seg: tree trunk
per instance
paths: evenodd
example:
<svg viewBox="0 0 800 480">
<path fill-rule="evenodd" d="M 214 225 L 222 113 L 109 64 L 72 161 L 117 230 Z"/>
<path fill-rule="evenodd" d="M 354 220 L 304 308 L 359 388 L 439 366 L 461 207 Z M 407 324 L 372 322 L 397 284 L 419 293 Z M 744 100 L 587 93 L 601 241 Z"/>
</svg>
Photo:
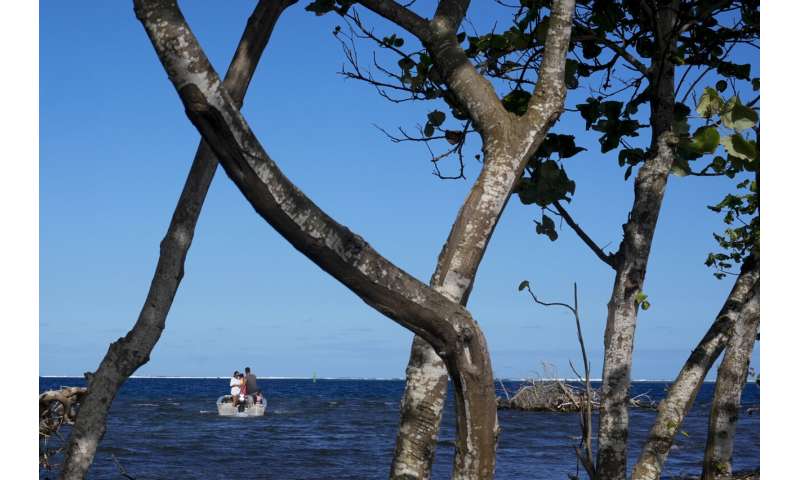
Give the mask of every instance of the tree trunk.
<svg viewBox="0 0 800 480">
<path fill-rule="evenodd" d="M 406 370 L 405 387 L 400 407 L 400 422 L 390 472 L 390 479 L 404 480 L 421 479 L 429 479 L 435 452 L 448 384 L 447 368 L 431 346 L 420 337 L 415 335 L 412 342 L 410 358 Z"/>
<path fill-rule="evenodd" d="M 719 366 L 711 410 L 709 417 L 709 428 L 703 467 L 702 480 L 714 480 L 730 476 L 732 472 L 732 457 L 736 425 L 740 411 L 741 394 L 748 376 L 750 360 L 760 323 L 759 300 L 759 285 L 756 283 L 754 295 L 747 303 L 741 314 L 741 319 L 735 325 L 727 345 L 723 360 Z"/>
<path fill-rule="evenodd" d="M 529 150 L 537 147 L 542 142 L 539 138 L 534 145 L 527 146 L 524 141 L 497 141 L 506 150 L 499 154 L 484 148 L 485 166 L 462 207 L 440 254 L 436 269 L 430 283 L 433 288 L 454 302 L 466 305 L 478 268 L 501 214 L 526 163 Z M 401 417 L 390 475 L 391 479 L 426 479 L 430 476 L 447 389 L 447 369 L 432 347 L 420 337 L 415 336 L 406 373 L 406 384 L 401 406 Z M 524 147 L 524 153 L 510 151 L 512 143 L 515 148 Z"/>
<path fill-rule="evenodd" d="M 464 101 L 478 111 L 473 113 L 484 143 L 484 167 L 461 208 L 440 255 L 430 285 L 455 302 L 466 305 L 481 261 L 498 221 L 531 154 L 538 149 L 548 130 L 560 115 L 565 97 L 564 69 L 574 7 L 574 0 L 554 2 L 553 17 L 546 42 L 545 59 L 527 117 L 518 120 L 512 116 L 482 113 L 481 104 L 490 104 L 486 97 L 495 97 L 491 86 L 470 67 L 456 43 L 452 41 L 465 10 L 449 16 L 441 3 L 437 13 L 447 20 L 440 23 L 447 32 L 433 34 L 441 36 L 436 48 L 436 40 L 429 41 L 439 68 L 445 72 L 446 81 Z M 401 416 L 390 474 L 391 479 L 425 480 L 430 478 L 447 388 L 447 369 L 432 347 L 420 337 L 415 336 L 406 373 L 405 391 L 401 403 Z M 456 451 L 456 472 L 461 462 Z"/>
<path fill-rule="evenodd" d="M 599 421 L 597 473 L 601 480 L 626 480 L 628 428 L 628 403 L 634 339 L 638 307 L 637 294 L 642 291 L 651 246 L 668 178 L 673 162 L 677 138 L 672 132 L 673 114 L 675 98 L 674 85 L 674 65 L 670 62 L 668 53 L 676 46 L 672 33 L 677 5 L 662 5 L 657 12 L 661 38 L 657 39 L 659 61 L 652 66 L 649 80 L 652 93 L 650 102 L 652 139 L 648 157 L 638 172 L 634 186 L 634 203 L 627 222 L 623 227 L 624 236 L 615 259 L 616 274 L 612 295 L 608 305 L 608 314 L 604 339 L 605 346 Z"/>
<path fill-rule="evenodd" d="M 136 323 L 126 336 L 113 343 L 94 374 L 87 374 L 88 392 L 83 401 L 69 440 L 60 478 L 73 480 L 84 478 L 93 460 L 97 447 L 105 432 L 107 415 L 113 400 L 122 384 L 141 366 L 146 363 L 165 326 L 166 318 L 183 275 L 184 263 L 201 209 L 217 166 L 217 160 L 209 147 L 201 141 L 165 237 L 160 244 L 160 255 L 148 294 Z M 237 103 L 241 103 L 259 59 L 282 12 L 297 0 L 270 1 L 261 0 L 250 17 L 225 79 L 225 87 Z"/>
<path fill-rule="evenodd" d="M 734 326 L 741 323 L 743 313 L 756 293 L 760 277 L 758 261 L 751 258 L 744 263 L 740 273 L 724 305 L 706 334 L 691 354 L 670 388 L 665 399 L 659 403 L 657 417 L 652 427 L 633 472 L 632 480 L 658 480 L 676 434 L 689 411 L 708 372 L 724 348 L 729 339 Z"/>
</svg>

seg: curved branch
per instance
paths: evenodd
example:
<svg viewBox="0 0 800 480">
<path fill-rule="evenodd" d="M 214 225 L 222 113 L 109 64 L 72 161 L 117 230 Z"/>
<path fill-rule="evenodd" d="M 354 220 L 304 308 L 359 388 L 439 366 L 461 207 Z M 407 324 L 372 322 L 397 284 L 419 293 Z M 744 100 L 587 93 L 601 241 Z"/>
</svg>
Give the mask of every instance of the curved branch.
<svg viewBox="0 0 800 480">
<path fill-rule="evenodd" d="M 586 244 L 601 260 L 612 268 L 616 270 L 616 265 L 614 261 L 614 255 L 605 253 L 574 220 L 568 212 L 559 202 L 555 202 L 554 205 L 559 214 L 565 221 Z"/>
<path fill-rule="evenodd" d="M 526 285 L 525 287 L 535 303 L 548 307 L 553 306 L 560 306 L 565 308 L 571 311 L 573 315 L 577 315 L 576 307 L 571 306 L 567 304 L 559 302 L 546 302 L 539 300 L 533 292 L 529 285 Z"/>
</svg>

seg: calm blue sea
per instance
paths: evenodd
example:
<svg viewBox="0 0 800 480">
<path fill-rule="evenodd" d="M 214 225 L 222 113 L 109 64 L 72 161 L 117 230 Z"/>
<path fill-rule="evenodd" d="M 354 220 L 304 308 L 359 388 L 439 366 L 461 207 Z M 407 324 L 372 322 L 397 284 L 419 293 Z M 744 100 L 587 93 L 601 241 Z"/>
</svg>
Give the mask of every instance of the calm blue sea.
<svg viewBox="0 0 800 480">
<path fill-rule="evenodd" d="M 123 478 L 112 458 L 113 454 L 129 474 L 137 479 L 226 479 L 240 477 L 250 479 L 386 479 L 393 452 L 403 380 L 258 380 L 268 397 L 268 414 L 260 418 L 224 418 L 216 416 L 215 399 L 227 392 L 228 379 L 147 379 L 129 379 L 112 405 L 107 431 L 89 475 L 91 479 Z M 578 415 L 568 414 L 499 411 L 501 434 L 497 454 L 497 479 L 565 479 L 577 469 L 572 446 L 580 434 Z M 705 441 L 708 408 L 714 384 L 704 384 L 669 457 L 664 477 L 699 473 Z M 734 469 L 749 469 L 759 467 L 759 414 L 748 415 L 743 411 L 737 430 Z M 454 424 L 450 397 L 441 432 L 434 471 L 434 479 L 449 479 L 453 453 Z M 631 410 L 632 464 L 653 420 L 653 411 Z M 656 400 L 663 398 L 666 382 L 635 382 L 631 394 L 647 393 Z M 82 378 L 40 378 L 40 390 L 85 385 Z M 759 387 L 749 383 L 743 395 L 743 408 L 759 404 Z M 57 473 L 43 471 L 39 478 L 55 478 Z M 516 390 L 519 382 L 505 382 L 506 388 Z"/>
</svg>

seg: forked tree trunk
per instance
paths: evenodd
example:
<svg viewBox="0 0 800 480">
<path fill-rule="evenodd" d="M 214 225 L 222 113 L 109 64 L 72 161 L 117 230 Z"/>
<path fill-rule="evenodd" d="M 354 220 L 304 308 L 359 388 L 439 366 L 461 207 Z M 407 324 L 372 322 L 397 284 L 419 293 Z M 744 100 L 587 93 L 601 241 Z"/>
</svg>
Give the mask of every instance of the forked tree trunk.
<svg viewBox="0 0 800 480">
<path fill-rule="evenodd" d="M 654 56 L 654 63 L 649 74 L 652 140 L 648 156 L 638 172 L 634 186 L 634 203 L 627 222 L 623 227 L 624 236 L 615 259 L 616 274 L 611 298 L 608 304 L 608 314 L 604 339 L 604 359 L 599 420 L 597 473 L 601 480 L 625 480 L 627 463 L 628 423 L 628 403 L 634 339 L 638 308 L 636 297 L 642 291 L 651 247 L 668 177 L 673 163 L 677 138 L 672 131 L 675 98 L 674 85 L 674 66 L 668 58 L 675 45 L 675 37 L 672 33 L 678 4 L 673 0 L 673 5 L 661 5 L 657 13 L 661 37 L 656 40 L 658 54 Z"/>
<path fill-rule="evenodd" d="M 729 477 L 732 472 L 732 458 L 736 426 L 740 412 L 741 396 L 748 375 L 750 361 L 760 322 L 758 283 L 755 293 L 742 312 L 740 321 L 734 326 L 732 334 L 727 344 L 723 360 L 719 366 L 711 410 L 709 417 L 709 428 L 703 466 L 702 480 L 715 480 Z"/>
<path fill-rule="evenodd" d="M 510 116 L 480 128 L 484 146 L 484 167 L 461 208 L 440 255 L 430 283 L 432 287 L 455 302 L 466 305 L 475 280 L 476 273 L 498 221 L 531 154 L 538 149 L 546 134 L 562 110 L 566 89 L 564 78 L 565 59 L 570 35 L 574 0 L 554 2 L 540 78 L 530 106 L 527 123 Z M 401 407 L 401 416 L 390 474 L 390 479 L 425 480 L 430 478 L 447 389 L 447 369 L 432 347 L 419 336 L 415 336 L 412 343 Z M 463 55 L 452 41 L 465 11 L 460 11 L 446 23 L 451 26 L 439 41 L 428 41 L 436 63 L 448 63 L 448 57 L 458 59 Z M 459 84 L 469 84 L 459 80 L 458 72 L 452 72 L 445 80 L 459 92 Z M 447 13 L 440 2 L 437 17 Z M 480 82 L 473 79 L 470 88 L 478 89 Z"/>
<path fill-rule="evenodd" d="M 675 437 L 691 407 L 702 384 L 713 364 L 727 344 L 735 325 L 740 324 L 743 320 L 742 316 L 750 307 L 758 289 L 760 275 L 758 261 L 750 258 L 743 265 L 740 273 L 723 307 L 706 334 L 691 354 L 670 388 L 664 400 L 659 403 L 657 416 L 633 472 L 632 480 L 657 480 L 660 476 Z"/>
<path fill-rule="evenodd" d="M 190 246 L 201 209 L 217 166 L 217 160 L 209 147 L 201 141 L 165 237 L 160 244 L 160 255 L 148 294 L 136 323 L 126 336 L 113 343 L 94 374 L 87 374 L 88 392 L 82 402 L 78 417 L 70 436 L 60 478 L 74 480 L 84 478 L 94 458 L 97 447 L 105 432 L 108 412 L 120 387 L 138 368 L 146 363 L 165 326 L 166 318 L 183 275 L 185 259 Z M 250 17 L 226 76 L 225 86 L 236 103 L 241 103 L 259 59 L 282 12 L 297 0 L 283 0 L 279 1 L 261 0 Z"/>
<path fill-rule="evenodd" d="M 530 144 L 520 138 L 516 141 L 497 141 L 493 149 L 484 149 L 485 166 L 462 207 L 438 260 L 436 270 L 431 280 L 432 287 L 454 302 L 466 305 L 478 268 L 500 216 L 527 161 L 530 149 L 539 147 L 541 138 Z M 426 479 L 430 476 L 448 384 L 448 371 L 432 347 L 419 336 L 415 336 L 407 369 L 405 389 L 401 405 L 401 417 L 390 475 L 391 479 Z M 524 148 L 523 152 L 514 152 L 513 148 Z"/>
</svg>

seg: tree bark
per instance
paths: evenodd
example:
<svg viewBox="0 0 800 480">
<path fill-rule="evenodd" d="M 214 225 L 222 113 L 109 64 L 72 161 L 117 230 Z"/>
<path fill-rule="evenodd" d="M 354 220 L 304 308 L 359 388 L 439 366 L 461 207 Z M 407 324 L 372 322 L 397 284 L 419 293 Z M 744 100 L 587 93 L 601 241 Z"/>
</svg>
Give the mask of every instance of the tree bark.
<svg viewBox="0 0 800 480">
<path fill-rule="evenodd" d="M 747 379 L 751 355 L 760 325 L 759 298 L 759 285 L 756 283 L 754 295 L 746 304 L 741 314 L 741 319 L 735 325 L 727 345 L 723 360 L 719 366 L 711 410 L 709 417 L 709 428 L 703 466 L 702 480 L 715 480 L 729 477 L 732 472 L 732 457 L 736 425 L 740 411 L 741 394 Z"/>
<path fill-rule="evenodd" d="M 657 480 L 660 476 L 676 434 L 690 409 L 708 372 L 728 342 L 734 327 L 742 322 L 742 316 L 758 289 L 760 275 L 758 261 L 751 258 L 744 263 L 740 273 L 724 305 L 708 331 L 691 354 L 670 388 L 664 400 L 659 403 L 657 416 L 633 472 L 632 480 Z"/>
<path fill-rule="evenodd" d="M 653 93 L 650 99 L 652 140 L 648 157 L 638 172 L 634 186 L 634 203 L 627 222 L 623 227 L 624 236 L 618 252 L 614 258 L 616 274 L 611 298 L 608 304 L 608 314 L 604 338 L 604 352 L 603 379 L 599 417 L 598 452 L 597 468 L 598 478 L 605 480 L 625 480 L 627 467 L 628 405 L 634 336 L 638 309 L 637 294 L 642 291 L 650 250 L 678 139 L 672 132 L 673 114 L 675 100 L 674 83 L 674 66 L 669 59 L 669 54 L 675 47 L 674 25 L 678 2 L 672 1 L 673 5 L 661 5 L 657 13 L 658 30 L 657 47 L 658 54 L 649 74 L 650 87 Z"/>
<path fill-rule="evenodd" d="M 554 2 L 553 18 L 546 42 L 545 58 L 535 92 L 530 103 L 529 114 L 521 120 L 505 112 L 500 105 L 492 87 L 471 65 L 455 40 L 455 35 L 469 2 L 441 2 L 431 23 L 430 34 L 423 39 L 448 85 L 469 111 L 483 139 L 484 167 L 461 208 L 440 255 L 430 283 L 432 287 L 453 301 L 466 306 L 479 266 L 497 223 L 530 156 L 540 145 L 549 129 L 561 113 L 566 90 L 564 79 L 565 62 L 575 1 Z M 447 369 L 432 347 L 418 336 L 414 337 L 406 373 L 405 391 L 401 403 L 401 416 L 390 474 L 391 479 L 430 479 L 447 388 Z"/>
<path fill-rule="evenodd" d="M 165 326 L 166 318 L 183 275 L 185 259 L 191 244 L 199 215 L 217 166 L 217 160 L 208 145 L 201 141 L 167 232 L 160 246 L 160 255 L 148 294 L 136 323 L 126 336 L 113 343 L 94 374 L 87 374 L 88 392 L 82 402 L 81 408 L 69 439 L 65 459 L 59 478 L 72 480 L 84 478 L 94 458 L 97 447 L 105 432 L 108 412 L 120 387 L 138 368 L 146 363 Z M 240 105 L 262 53 L 282 12 L 297 0 L 268 1 L 261 0 L 250 17 L 226 76 L 225 86 L 236 103 Z"/>
</svg>

